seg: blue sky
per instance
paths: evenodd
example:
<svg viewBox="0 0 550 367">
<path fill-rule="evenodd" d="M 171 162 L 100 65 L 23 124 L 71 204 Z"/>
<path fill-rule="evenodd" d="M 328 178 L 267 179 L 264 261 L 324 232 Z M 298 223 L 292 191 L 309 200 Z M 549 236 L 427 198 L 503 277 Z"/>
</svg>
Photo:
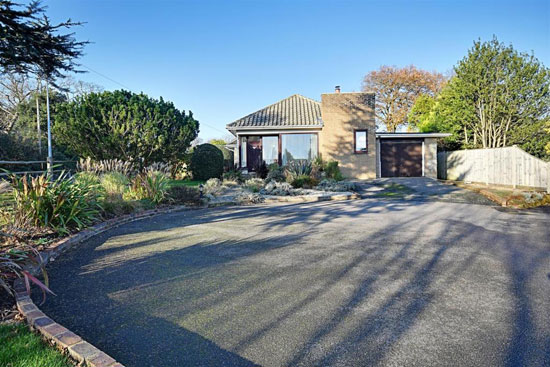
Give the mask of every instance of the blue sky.
<svg viewBox="0 0 550 367">
<path fill-rule="evenodd" d="M 344 92 L 360 91 L 363 75 L 383 65 L 405 66 L 411 64 L 424 69 L 448 72 L 466 53 L 475 39 L 489 40 L 495 34 L 500 41 L 513 44 L 517 50 L 534 53 L 546 66 L 550 66 L 550 1 L 251 1 L 162 1 L 44 0 L 48 15 L 57 21 L 69 18 L 88 23 L 76 29 L 78 39 L 92 41 L 85 50 L 81 63 L 134 91 L 173 101 L 178 108 L 192 111 L 201 124 L 200 137 L 206 140 L 227 135 L 224 128 L 227 123 L 288 96 L 297 93 L 319 100 L 321 93 L 332 92 L 335 85 L 341 85 Z M 92 72 L 77 77 L 101 85 L 107 90 L 121 89 L 120 85 Z"/>
</svg>

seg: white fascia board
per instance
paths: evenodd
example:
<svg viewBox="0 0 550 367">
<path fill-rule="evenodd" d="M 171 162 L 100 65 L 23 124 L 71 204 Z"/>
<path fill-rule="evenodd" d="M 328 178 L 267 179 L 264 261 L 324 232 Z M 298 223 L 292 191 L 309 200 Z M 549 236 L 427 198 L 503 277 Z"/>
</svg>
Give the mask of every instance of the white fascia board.
<svg viewBox="0 0 550 367">
<path fill-rule="evenodd" d="M 442 138 L 447 137 L 453 135 L 449 133 L 376 133 L 376 138 Z"/>
</svg>

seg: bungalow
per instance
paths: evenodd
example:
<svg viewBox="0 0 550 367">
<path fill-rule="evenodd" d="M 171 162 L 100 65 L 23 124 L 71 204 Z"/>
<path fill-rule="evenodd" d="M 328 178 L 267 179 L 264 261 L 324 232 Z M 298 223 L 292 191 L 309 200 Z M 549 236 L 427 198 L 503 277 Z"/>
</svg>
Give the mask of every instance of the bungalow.
<svg viewBox="0 0 550 367">
<path fill-rule="evenodd" d="M 378 177 L 411 177 L 416 176 L 437 177 L 437 139 L 451 135 L 439 133 L 394 133 L 376 132 L 374 109 L 375 103 L 374 93 L 340 93 L 340 88 L 336 87 L 335 93 L 321 94 L 321 102 L 296 94 L 241 118 L 227 125 L 227 129 L 237 138 L 233 145 L 235 161 L 235 165 L 244 171 L 253 172 L 264 160 L 267 164 L 276 163 L 284 165 L 291 160 L 313 159 L 319 155 L 326 160 L 337 160 L 344 176 L 360 179 L 368 179 Z"/>
</svg>

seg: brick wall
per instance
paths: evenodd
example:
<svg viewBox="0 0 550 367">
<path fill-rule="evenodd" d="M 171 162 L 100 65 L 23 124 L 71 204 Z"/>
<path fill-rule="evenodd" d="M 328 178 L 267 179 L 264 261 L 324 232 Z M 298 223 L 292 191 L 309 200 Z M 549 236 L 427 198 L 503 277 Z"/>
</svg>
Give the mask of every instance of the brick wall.
<svg viewBox="0 0 550 367">
<path fill-rule="evenodd" d="M 334 93 L 321 95 L 321 112 L 324 125 L 322 130 L 319 134 L 319 151 L 324 160 L 338 160 L 343 175 L 350 178 L 367 179 L 376 177 L 376 157 L 374 103 L 374 93 Z M 368 154 L 354 154 L 354 129 L 368 129 Z"/>
</svg>

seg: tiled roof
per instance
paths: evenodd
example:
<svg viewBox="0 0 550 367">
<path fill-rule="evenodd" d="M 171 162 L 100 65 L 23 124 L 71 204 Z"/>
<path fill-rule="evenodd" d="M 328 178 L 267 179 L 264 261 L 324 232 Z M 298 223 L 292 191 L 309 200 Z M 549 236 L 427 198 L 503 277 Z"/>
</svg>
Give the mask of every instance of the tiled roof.
<svg viewBox="0 0 550 367">
<path fill-rule="evenodd" d="M 226 126 L 230 129 L 244 127 L 310 127 L 321 126 L 321 112 L 320 103 L 312 99 L 296 94 L 276 103 L 259 110 L 233 122 Z"/>
</svg>

